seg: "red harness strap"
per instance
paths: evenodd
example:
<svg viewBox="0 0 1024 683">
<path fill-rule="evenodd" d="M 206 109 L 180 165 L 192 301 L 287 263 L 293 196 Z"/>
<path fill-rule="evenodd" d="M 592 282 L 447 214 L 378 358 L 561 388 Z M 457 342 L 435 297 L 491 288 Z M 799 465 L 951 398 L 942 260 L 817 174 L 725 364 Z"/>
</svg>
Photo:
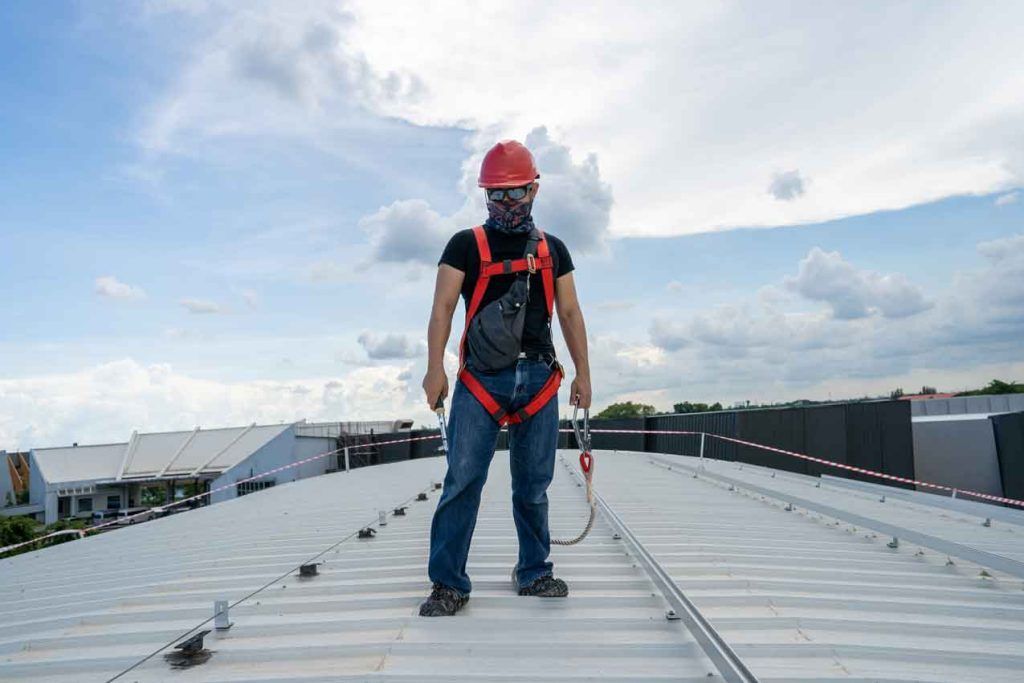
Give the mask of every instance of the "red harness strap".
<svg viewBox="0 0 1024 683">
<path fill-rule="evenodd" d="M 540 410 L 557 394 L 564 372 L 557 360 L 551 374 L 539 391 L 525 406 L 510 414 L 494 398 L 468 369 L 465 362 L 466 338 L 470 322 L 477 313 L 491 276 L 521 272 L 525 270 L 540 271 L 542 280 L 548 317 L 552 316 L 555 296 L 554 287 L 553 262 L 546 239 L 541 230 L 536 257 L 492 262 L 484 226 L 475 226 L 474 232 L 480 259 L 479 275 L 467 310 L 464 330 L 460 343 L 460 370 L 457 376 L 500 426 L 524 422 Z"/>
</svg>

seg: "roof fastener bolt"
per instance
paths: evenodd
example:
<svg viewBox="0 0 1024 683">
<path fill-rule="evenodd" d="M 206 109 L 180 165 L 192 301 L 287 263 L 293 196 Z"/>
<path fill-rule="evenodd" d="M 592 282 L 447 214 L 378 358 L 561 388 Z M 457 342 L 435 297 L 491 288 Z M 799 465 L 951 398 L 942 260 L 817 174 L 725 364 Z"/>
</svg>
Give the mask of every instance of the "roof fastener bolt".
<svg viewBox="0 0 1024 683">
<path fill-rule="evenodd" d="M 788 502 L 784 509 L 790 512 L 794 510 L 794 508 L 792 504 Z"/>
<path fill-rule="evenodd" d="M 665 616 L 667 620 L 672 621 L 680 620 L 679 616 L 674 609 L 670 609 L 665 612 Z"/>
<path fill-rule="evenodd" d="M 885 495 L 882 495 L 879 500 L 879 502 L 883 503 L 886 502 L 886 498 Z"/>
<path fill-rule="evenodd" d="M 424 492 L 420 492 L 417 496 L 416 500 L 419 501 L 424 501 L 428 500 L 428 495 Z"/>
<path fill-rule="evenodd" d="M 618 533 L 614 533 L 612 537 L 615 540 L 621 540 L 621 535 Z"/>
<path fill-rule="evenodd" d="M 982 526 L 987 527 L 991 527 L 992 523 L 990 518 L 986 518 L 982 524 Z"/>
<path fill-rule="evenodd" d="M 899 546 L 899 541 L 897 537 L 893 537 L 892 540 L 886 545 L 891 549 L 897 549 Z"/>
<path fill-rule="evenodd" d="M 405 516 L 406 514 L 406 507 L 396 507 L 393 512 L 394 516 Z"/>
<path fill-rule="evenodd" d="M 358 538 L 363 539 L 372 539 L 376 534 L 376 530 L 369 527 L 361 529 L 358 533 Z"/>
<path fill-rule="evenodd" d="M 312 577 L 318 575 L 318 567 L 319 563 L 311 563 L 309 564 L 304 564 L 300 566 L 300 576 L 305 577 Z"/>
<path fill-rule="evenodd" d="M 434 482 L 433 485 L 433 489 L 435 490 L 439 490 L 443 487 L 441 482 Z"/>
</svg>

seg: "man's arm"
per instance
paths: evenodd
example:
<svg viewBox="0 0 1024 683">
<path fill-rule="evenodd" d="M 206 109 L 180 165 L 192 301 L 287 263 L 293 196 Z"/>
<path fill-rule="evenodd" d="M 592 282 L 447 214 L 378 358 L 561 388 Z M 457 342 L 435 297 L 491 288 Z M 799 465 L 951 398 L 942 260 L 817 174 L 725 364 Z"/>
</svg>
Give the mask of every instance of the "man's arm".
<svg viewBox="0 0 1024 683">
<path fill-rule="evenodd" d="M 428 368 L 422 384 L 429 406 L 433 409 L 439 398 L 446 398 L 448 391 L 448 383 L 444 368 L 444 350 L 451 332 L 452 317 L 458 302 L 465 273 L 447 264 L 441 264 L 438 269 L 435 286 L 433 303 L 428 326 Z"/>
<path fill-rule="evenodd" d="M 579 408 L 590 408 L 592 395 L 587 340 L 584 320 L 577 296 L 572 273 L 570 272 L 556 279 L 556 308 L 560 326 L 575 367 L 576 374 L 570 390 L 570 401 L 575 403 L 577 396 Z"/>
</svg>

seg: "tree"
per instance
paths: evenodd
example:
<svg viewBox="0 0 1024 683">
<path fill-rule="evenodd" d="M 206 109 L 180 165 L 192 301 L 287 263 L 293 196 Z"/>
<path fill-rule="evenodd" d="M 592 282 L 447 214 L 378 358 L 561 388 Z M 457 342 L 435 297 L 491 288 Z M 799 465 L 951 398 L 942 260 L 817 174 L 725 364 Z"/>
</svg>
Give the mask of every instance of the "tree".
<svg viewBox="0 0 1024 683">
<path fill-rule="evenodd" d="M 921 389 L 920 393 L 924 395 L 933 394 L 939 393 L 935 387 L 924 385 Z"/>
<path fill-rule="evenodd" d="M 958 396 L 989 395 L 1024 393 L 1024 383 L 1014 382 L 1013 381 L 1007 382 L 996 379 L 994 379 L 984 388 L 959 393 Z"/>
<path fill-rule="evenodd" d="M 642 417 L 654 414 L 656 411 L 654 406 L 645 404 L 634 403 L 631 401 L 626 401 L 612 404 L 597 414 L 594 418 L 631 418 Z"/>
<path fill-rule="evenodd" d="M 904 392 L 902 388 L 898 387 L 890 393 L 890 398 L 894 400 L 900 398 L 904 396 Z"/>
<path fill-rule="evenodd" d="M 12 545 L 30 540 L 36 536 L 36 524 L 30 519 L 26 517 L 13 517 L 7 518 L 0 518 L 0 546 Z"/>
<path fill-rule="evenodd" d="M 687 401 L 680 403 L 673 404 L 673 412 L 677 414 L 710 412 L 723 410 L 722 404 L 719 402 L 709 405 L 705 403 L 692 403 Z"/>
</svg>

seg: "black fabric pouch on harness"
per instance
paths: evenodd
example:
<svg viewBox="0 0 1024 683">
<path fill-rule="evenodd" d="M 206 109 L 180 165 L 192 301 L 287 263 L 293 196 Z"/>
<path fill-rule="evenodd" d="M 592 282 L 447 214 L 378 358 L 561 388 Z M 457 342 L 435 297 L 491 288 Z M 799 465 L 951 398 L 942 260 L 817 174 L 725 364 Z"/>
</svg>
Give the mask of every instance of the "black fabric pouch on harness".
<svg viewBox="0 0 1024 683">
<path fill-rule="evenodd" d="M 517 276 L 508 291 L 499 298 L 479 310 L 470 323 L 467 333 L 467 342 L 474 369 L 484 372 L 493 372 L 509 367 L 516 362 L 521 351 L 523 331 L 529 293 L 529 272 Z M 535 257 L 539 238 L 537 231 L 532 230 L 528 239 L 524 258 Z"/>
</svg>

